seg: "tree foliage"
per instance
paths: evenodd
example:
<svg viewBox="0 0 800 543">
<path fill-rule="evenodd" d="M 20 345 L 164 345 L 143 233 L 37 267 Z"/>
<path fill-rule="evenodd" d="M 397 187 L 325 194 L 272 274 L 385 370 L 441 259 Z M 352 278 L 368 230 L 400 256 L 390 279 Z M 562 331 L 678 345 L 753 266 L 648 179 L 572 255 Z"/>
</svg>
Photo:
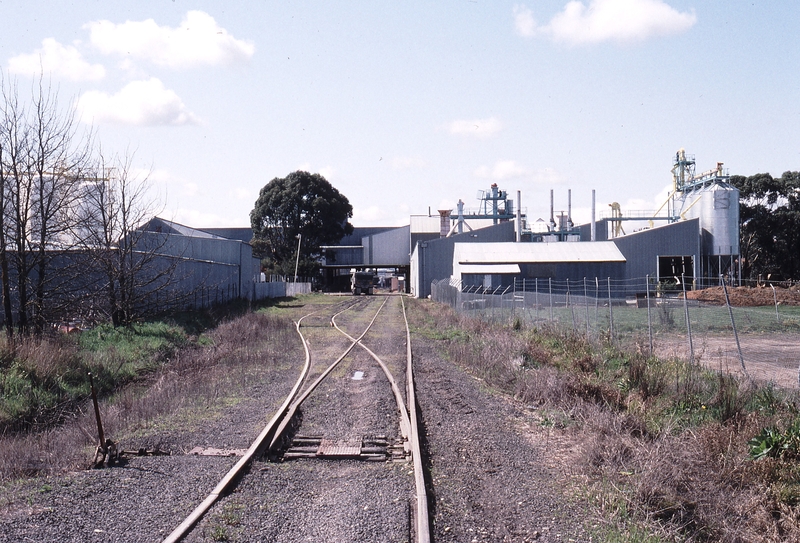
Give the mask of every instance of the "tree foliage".
<svg viewBox="0 0 800 543">
<path fill-rule="evenodd" d="M 296 171 L 283 178 L 275 178 L 262 188 L 250 216 L 253 233 L 253 246 L 255 254 L 265 260 L 266 266 L 271 272 L 289 275 L 294 273 L 299 241 L 300 275 L 311 275 L 316 267 L 317 260 L 321 255 L 321 246 L 336 243 L 344 236 L 353 232 L 353 227 L 347 220 L 352 217 L 352 207 L 347 199 L 322 176 L 302 171 Z"/>
<path fill-rule="evenodd" d="M 779 178 L 775 178 L 766 172 L 747 177 L 741 176 L 732 176 L 730 182 L 740 190 L 740 247 L 743 275 L 752 279 L 800 279 L 800 172 L 787 171 Z"/>
</svg>

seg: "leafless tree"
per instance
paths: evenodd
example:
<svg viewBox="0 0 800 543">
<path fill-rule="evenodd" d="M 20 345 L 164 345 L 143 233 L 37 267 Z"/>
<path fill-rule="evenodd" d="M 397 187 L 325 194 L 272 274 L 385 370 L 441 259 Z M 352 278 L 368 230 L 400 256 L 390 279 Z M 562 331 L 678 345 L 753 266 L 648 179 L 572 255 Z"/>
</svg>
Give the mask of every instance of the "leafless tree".
<svg viewBox="0 0 800 543">
<path fill-rule="evenodd" d="M 8 240 L 11 223 L 11 213 L 9 201 L 9 193 L 13 184 L 20 174 L 18 167 L 24 151 L 23 147 L 27 137 L 24 131 L 23 117 L 15 86 L 7 86 L 5 79 L 0 72 L 0 88 L 2 92 L 2 100 L 0 114 L 0 279 L 2 283 L 3 310 L 6 333 L 10 338 L 13 334 L 13 315 L 11 293 L 11 282 L 8 250 L 9 246 Z"/>
<path fill-rule="evenodd" d="M 74 216 L 69 212 L 80 193 L 76 189 L 88 174 L 91 163 L 91 139 L 89 134 L 77 135 L 74 114 L 64 114 L 59 111 L 57 98 L 50 89 L 44 89 L 40 81 L 38 90 L 33 97 L 32 112 L 32 192 L 31 203 L 33 212 L 30 227 L 31 242 L 35 250 L 34 263 L 37 271 L 35 279 L 34 317 L 36 330 L 40 333 L 46 324 L 45 311 L 46 296 L 55 290 L 52 284 L 47 290 L 50 255 L 71 248 L 73 241 L 68 234 L 73 230 Z"/>
<path fill-rule="evenodd" d="M 132 156 L 105 158 L 101 151 L 97 162 L 94 176 L 84 181 L 76 215 L 80 220 L 77 236 L 97 269 L 102 271 L 105 296 L 105 310 L 115 326 L 128 325 L 143 314 L 148 302 L 156 293 L 169 287 L 175 267 L 173 262 L 161 251 L 166 242 L 165 237 L 141 229 L 160 209 L 158 198 L 154 196 L 148 174 L 137 175 L 132 167 Z"/>
<path fill-rule="evenodd" d="M 75 120 L 74 108 L 60 109 L 56 92 L 40 78 L 32 88 L 30 101 L 26 105 L 20 100 L 17 83 L 2 81 L 2 117 L 0 121 L 0 144 L 2 148 L 2 236 L 0 240 L 0 268 L 3 272 L 4 313 L 7 333 L 11 333 L 13 322 L 12 290 L 16 292 L 18 314 L 17 327 L 23 331 L 29 330 L 32 317 L 35 332 L 40 332 L 45 328 L 48 299 L 54 299 L 59 292 L 55 284 L 49 284 L 52 256 L 69 247 L 72 215 L 69 211 L 79 192 L 75 190 L 90 165 L 91 132 L 79 133 Z M 9 267 L 15 270 L 13 285 Z"/>
</svg>

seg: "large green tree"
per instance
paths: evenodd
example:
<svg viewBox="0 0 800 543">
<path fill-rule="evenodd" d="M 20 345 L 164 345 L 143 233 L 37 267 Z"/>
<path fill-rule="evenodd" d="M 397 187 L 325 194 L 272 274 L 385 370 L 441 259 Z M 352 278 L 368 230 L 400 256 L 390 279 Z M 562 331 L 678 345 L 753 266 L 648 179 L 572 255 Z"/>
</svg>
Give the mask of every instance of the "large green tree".
<svg viewBox="0 0 800 543">
<path fill-rule="evenodd" d="M 767 173 L 758 174 L 751 176 L 732 176 L 730 182 L 740 190 L 740 251 L 743 261 L 742 270 L 744 276 L 753 279 L 770 277 L 774 279 L 800 279 L 800 172 L 787 171 L 778 179 Z"/>
<path fill-rule="evenodd" d="M 294 273 L 299 241 L 300 275 L 309 276 L 316 270 L 321 252 L 320 246 L 337 243 L 344 236 L 353 232 L 353 227 L 347 220 L 352 217 L 352 207 L 347 199 L 321 175 L 296 170 L 283 178 L 275 178 L 262 188 L 250 216 L 253 235 L 254 253 L 261 258 L 270 272 L 292 276 Z"/>
</svg>

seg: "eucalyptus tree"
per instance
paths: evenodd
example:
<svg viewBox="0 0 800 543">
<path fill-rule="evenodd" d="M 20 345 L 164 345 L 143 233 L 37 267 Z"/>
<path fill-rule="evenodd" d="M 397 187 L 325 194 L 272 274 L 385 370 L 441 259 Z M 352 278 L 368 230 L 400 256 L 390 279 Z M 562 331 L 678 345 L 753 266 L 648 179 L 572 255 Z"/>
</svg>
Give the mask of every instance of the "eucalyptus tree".
<svg viewBox="0 0 800 543">
<path fill-rule="evenodd" d="M 301 272 L 307 275 L 314 271 L 317 259 L 321 256 L 321 246 L 338 242 L 344 236 L 353 232 L 353 227 L 348 221 L 352 216 L 352 207 L 348 200 L 320 174 L 313 174 L 303 171 L 295 171 L 283 178 L 274 178 L 260 190 L 259 196 L 250 215 L 253 237 L 254 254 L 262 258 L 271 271 L 291 276 L 298 261 L 303 264 Z"/>
<path fill-rule="evenodd" d="M 780 178 L 775 178 L 768 173 L 762 173 L 751 176 L 732 176 L 730 182 L 740 190 L 740 243 L 743 262 L 743 275 L 753 279 L 770 277 L 776 279 L 800 279 L 800 172 L 785 171 Z"/>
</svg>

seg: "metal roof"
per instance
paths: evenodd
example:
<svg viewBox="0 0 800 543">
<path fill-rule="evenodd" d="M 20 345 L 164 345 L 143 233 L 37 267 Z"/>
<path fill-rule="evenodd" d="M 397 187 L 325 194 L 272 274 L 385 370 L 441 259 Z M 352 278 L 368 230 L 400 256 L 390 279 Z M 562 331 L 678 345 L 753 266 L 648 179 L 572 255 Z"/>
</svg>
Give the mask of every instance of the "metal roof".
<svg viewBox="0 0 800 543">
<path fill-rule="evenodd" d="M 228 239 L 221 236 L 190 227 L 158 217 L 155 217 L 141 227 L 141 231 L 170 233 L 188 237 L 216 239 Z M 172 231 L 164 231 L 165 228 Z"/>
<path fill-rule="evenodd" d="M 466 264 L 484 264 L 488 263 L 499 264 L 588 262 L 625 262 L 626 260 L 614 242 L 608 241 L 602 242 L 572 242 L 538 243 L 534 242 L 516 243 L 512 242 L 500 243 L 456 243 L 454 253 L 454 263 L 460 267 Z"/>
<path fill-rule="evenodd" d="M 459 267 L 461 274 L 473 274 L 484 275 L 488 274 L 492 275 L 497 274 L 520 274 L 520 269 L 518 264 L 478 264 L 476 265 L 463 265 Z"/>
</svg>

